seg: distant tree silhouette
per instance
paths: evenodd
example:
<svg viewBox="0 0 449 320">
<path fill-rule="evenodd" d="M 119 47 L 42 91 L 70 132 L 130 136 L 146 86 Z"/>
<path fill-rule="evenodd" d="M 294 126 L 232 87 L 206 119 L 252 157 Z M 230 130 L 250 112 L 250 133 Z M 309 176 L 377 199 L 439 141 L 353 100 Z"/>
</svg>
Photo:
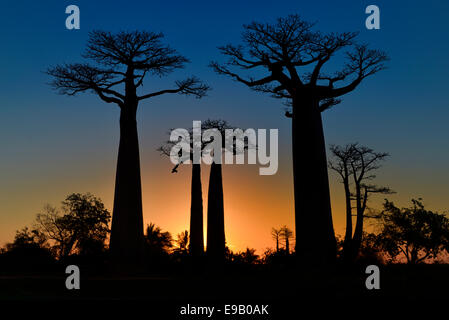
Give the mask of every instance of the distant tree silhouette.
<svg viewBox="0 0 449 320">
<path fill-rule="evenodd" d="M 350 162 L 353 155 L 354 150 L 352 145 L 347 145 L 343 147 L 335 146 L 331 146 L 331 152 L 334 158 L 329 163 L 329 168 L 335 171 L 340 175 L 344 189 L 345 194 L 346 216 L 346 227 L 345 236 L 343 242 L 343 254 L 346 253 L 345 258 L 349 258 L 350 245 L 352 240 L 353 233 L 352 212 L 351 194 L 350 185 L 350 177 L 352 173 L 350 166 Z"/>
<path fill-rule="evenodd" d="M 176 244 L 176 248 L 175 250 L 182 254 L 188 254 L 189 246 L 189 232 L 186 230 L 177 235 Z"/>
<path fill-rule="evenodd" d="M 222 170 L 222 164 L 213 161 L 211 165 L 208 193 L 207 226 L 207 256 L 211 261 L 220 263 L 224 261 L 226 244 L 225 236 L 224 213 L 223 185 Z M 226 129 L 233 129 L 226 120 L 211 120 L 209 119 L 202 122 L 202 130 L 215 129 L 222 134 L 222 147 L 225 148 L 225 133 Z"/>
<path fill-rule="evenodd" d="M 412 207 L 399 209 L 393 203 L 385 199 L 384 208 L 380 216 L 381 232 L 377 238 L 377 246 L 389 255 L 392 260 L 396 259 L 399 256 L 403 256 L 406 260 L 408 264 L 417 264 L 431 258 L 436 258 L 444 250 L 447 252 L 449 240 L 449 220 L 447 216 L 429 211 L 425 209 L 421 201 L 412 199 Z"/>
<path fill-rule="evenodd" d="M 246 248 L 246 250 L 244 251 L 234 252 L 228 248 L 227 257 L 228 261 L 232 263 L 243 265 L 248 265 L 255 264 L 259 262 L 259 255 L 256 254 L 256 249 L 250 248 Z"/>
<path fill-rule="evenodd" d="M 44 208 L 44 212 L 38 214 L 36 220 L 34 228 L 32 232 L 48 242 L 55 243 L 52 247 L 56 255 L 60 258 L 66 257 L 73 253 L 78 253 L 83 255 L 101 252 L 105 247 L 104 243 L 109 233 L 108 225 L 110 221 L 110 214 L 100 199 L 88 193 L 84 194 L 75 193 L 68 196 L 62 203 L 62 210 L 63 214 L 57 209 L 48 205 Z"/>
<path fill-rule="evenodd" d="M 222 54 L 230 58 L 225 65 L 213 61 L 211 65 L 217 73 L 227 75 L 257 91 L 268 93 L 277 98 L 286 99 L 292 110 L 285 114 L 292 119 L 292 142 L 296 222 L 297 250 L 308 263 L 324 264 L 335 259 L 336 253 L 336 242 L 332 220 L 325 144 L 322 124 L 321 113 L 341 101 L 338 98 L 352 91 L 366 78 L 383 69 L 387 56 L 382 51 L 369 49 L 366 45 L 355 44 L 354 40 L 357 34 L 352 32 L 323 34 L 312 30 L 313 24 L 302 20 L 297 14 L 279 19 L 273 24 L 252 23 L 244 26 L 243 45 L 227 45 L 219 48 Z M 323 67 L 338 52 L 345 48 L 353 48 L 346 56 L 348 60 L 342 69 L 334 74 L 327 74 L 322 71 Z M 260 69 L 268 72 L 265 77 L 247 79 L 232 70 L 233 66 L 247 72 Z M 338 82 L 343 82 L 343 86 L 335 87 Z M 304 71 L 301 75 L 299 71 L 301 67 Z"/>
<path fill-rule="evenodd" d="M 33 229 L 31 230 L 27 227 L 17 231 L 13 243 L 6 243 L 6 251 L 11 251 L 25 248 L 28 249 L 37 249 L 44 248 L 48 249 L 49 245 L 46 238 L 44 234 L 42 234 L 39 230 Z"/>
<path fill-rule="evenodd" d="M 191 191 L 190 225 L 190 233 L 189 250 L 192 256 L 198 257 L 204 254 L 203 208 L 201 173 L 201 164 L 196 164 L 192 162 Z M 172 141 L 168 141 L 158 149 L 163 155 L 170 156 L 170 152 L 175 143 Z M 172 173 L 176 173 L 178 168 L 181 163 L 179 163 L 172 169 Z M 193 160 L 193 151 L 190 154 L 190 160 Z M 191 150 L 193 150 L 193 141 L 191 142 Z M 190 133 L 191 138 L 193 133 L 191 128 Z"/>
<path fill-rule="evenodd" d="M 0 249 L 0 255 L 2 258 L 0 265 L 0 271 L 8 270 L 15 272 L 25 270 L 29 271 L 44 270 L 54 264 L 55 260 L 48 242 L 44 235 L 35 229 L 30 230 L 29 228 L 25 227 L 24 229 L 18 230 L 12 243 L 7 243 L 5 247 Z"/>
<path fill-rule="evenodd" d="M 282 232 L 282 230 L 280 229 L 272 228 L 271 234 L 273 239 L 275 240 L 276 246 L 276 251 L 278 254 L 280 250 L 279 246 L 279 243 Z"/>
<path fill-rule="evenodd" d="M 149 223 L 151 224 L 147 225 L 145 236 L 145 244 L 148 251 L 150 255 L 155 255 L 168 254 L 173 246 L 173 240 L 172 235 L 168 232 L 164 232 L 157 226 L 153 223 Z"/>
<path fill-rule="evenodd" d="M 361 247 L 360 245 L 359 254 L 357 258 L 357 262 L 366 265 L 373 264 L 377 265 L 384 264 L 385 260 L 384 252 L 383 252 L 380 244 L 379 243 L 379 237 L 377 234 L 364 232 L 362 238 Z"/>
<path fill-rule="evenodd" d="M 344 187 L 346 206 L 346 229 L 343 247 L 343 254 L 344 258 L 347 262 L 351 262 L 357 257 L 362 241 L 363 234 L 364 218 L 368 216 L 367 211 L 367 205 L 370 194 L 390 194 L 394 193 L 389 187 L 380 187 L 369 183 L 377 176 L 373 173 L 380 168 L 380 163 L 388 157 L 388 153 L 383 153 L 375 152 L 373 149 L 354 143 L 343 146 L 330 146 L 332 157 L 329 163 L 329 167 L 340 175 Z M 354 233 L 352 231 L 352 202 L 355 202 L 356 214 L 356 225 Z M 351 188 L 351 180 L 354 182 Z"/>
<path fill-rule="evenodd" d="M 133 264 L 140 262 L 143 251 L 143 227 L 141 185 L 139 152 L 136 116 L 139 103 L 143 100 L 165 94 L 176 93 L 187 95 L 193 95 L 199 98 L 204 96 L 208 88 L 195 77 L 191 77 L 184 80 L 176 81 L 174 88 L 151 92 L 138 96 L 137 89 L 143 85 L 144 78 L 148 75 L 161 77 L 183 67 L 189 61 L 173 49 L 162 43 L 163 34 L 143 31 L 113 33 L 102 31 L 91 31 L 89 37 L 87 48 L 84 57 L 92 60 L 97 65 L 92 65 L 85 63 L 67 64 L 49 68 L 47 72 L 53 79 L 51 85 L 62 94 L 71 95 L 87 91 L 92 92 L 99 96 L 104 102 L 116 104 L 120 109 L 120 140 L 117 165 L 112 227 L 110 247 L 113 256 L 119 262 Z M 123 93 L 118 92 L 115 87 L 124 87 Z"/>
<path fill-rule="evenodd" d="M 281 237 L 284 241 L 286 254 L 289 255 L 290 253 L 290 244 L 289 246 L 290 241 L 293 237 L 293 232 L 288 227 L 284 225 L 280 230 L 280 235 Z"/>
</svg>

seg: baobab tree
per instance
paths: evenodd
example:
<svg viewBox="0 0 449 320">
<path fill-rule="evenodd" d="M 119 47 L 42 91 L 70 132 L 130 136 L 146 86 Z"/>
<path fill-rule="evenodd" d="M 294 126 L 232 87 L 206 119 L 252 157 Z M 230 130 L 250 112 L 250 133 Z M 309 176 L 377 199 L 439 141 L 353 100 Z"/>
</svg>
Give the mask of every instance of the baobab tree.
<svg viewBox="0 0 449 320">
<path fill-rule="evenodd" d="M 217 262 L 224 261 L 226 247 L 224 217 L 223 183 L 222 170 L 222 162 L 216 162 L 214 156 L 211 165 L 208 193 L 207 230 L 207 255 L 211 262 Z M 202 253 L 204 249 L 203 234 L 203 212 L 202 197 L 201 174 L 201 163 L 192 163 L 192 182 L 190 232 L 190 246 L 192 255 Z M 227 148 L 225 139 L 226 131 L 236 129 L 223 120 L 215 120 L 207 119 L 201 123 L 201 131 L 214 130 L 222 136 L 221 144 L 218 146 L 221 151 Z M 158 149 L 163 154 L 169 156 L 172 148 L 177 142 L 174 141 L 168 141 Z M 193 162 L 193 129 L 190 129 L 190 154 L 186 157 Z M 183 164 L 183 158 L 175 166 L 171 172 L 178 172 L 180 164 Z M 203 141 L 199 147 L 201 154 L 208 144 Z M 234 154 L 240 152 L 234 146 L 234 140 L 230 151 Z M 248 140 L 244 144 L 243 149 L 248 149 Z M 214 142 L 212 135 L 210 143 Z"/>
<path fill-rule="evenodd" d="M 325 144 L 321 113 L 340 102 L 340 97 L 354 90 L 366 78 L 385 68 L 384 63 L 387 59 L 386 53 L 371 49 L 364 45 L 354 43 L 357 33 L 352 32 L 324 34 L 313 30 L 313 24 L 302 20 L 298 15 L 290 15 L 285 18 L 280 18 L 273 24 L 266 24 L 255 22 L 244 26 L 243 36 L 243 45 L 227 45 L 219 48 L 220 52 L 229 59 L 224 63 L 212 62 L 211 66 L 217 73 L 229 76 L 254 90 L 269 94 L 276 98 L 286 99 L 291 108 L 286 114 L 292 121 L 292 142 L 295 212 L 297 243 L 297 252 L 301 254 L 305 261 L 322 265 L 335 259 L 336 253 L 336 242 L 332 220 Z M 324 72 L 323 67 L 339 52 L 344 48 L 349 49 L 346 55 L 346 62 L 339 71 L 331 74 Z M 247 73 L 253 71 L 258 76 L 265 72 L 265 76 L 255 78 L 240 74 L 234 69 L 240 69 Z"/>
<path fill-rule="evenodd" d="M 203 209 L 202 185 L 201 178 L 201 164 L 192 162 L 191 187 L 191 197 L 190 220 L 189 251 L 192 256 L 197 257 L 204 255 Z M 170 156 L 171 149 L 177 143 L 173 141 L 168 141 L 158 149 L 163 155 Z M 193 159 L 193 141 L 191 141 L 191 151 L 189 155 L 191 162 Z M 183 163 L 179 162 L 172 170 L 172 173 L 176 173 L 179 167 Z M 190 137 L 193 137 L 193 128 L 190 131 Z"/>
<path fill-rule="evenodd" d="M 357 257 L 362 242 L 364 223 L 365 217 L 370 217 L 367 213 L 367 205 L 370 194 L 390 194 L 395 193 L 388 187 L 382 187 L 369 183 L 377 176 L 373 173 L 380 168 L 382 163 L 389 155 L 388 153 L 376 152 L 373 149 L 354 143 L 343 146 L 331 146 L 331 150 L 332 158 L 329 162 L 329 168 L 336 172 L 340 175 L 344 186 L 346 206 L 346 230 L 343 245 L 343 255 L 346 262 L 351 262 Z M 356 226 L 353 234 L 352 219 L 353 202 L 355 202 L 356 215 Z"/>
<path fill-rule="evenodd" d="M 280 229 L 280 236 L 284 241 L 286 254 L 289 255 L 290 253 L 290 239 L 294 238 L 293 237 L 293 233 L 291 229 L 290 229 L 285 225 L 281 228 Z"/>
<path fill-rule="evenodd" d="M 117 105 L 120 109 L 120 139 L 117 165 L 110 248 L 113 257 L 118 261 L 134 264 L 140 261 L 143 251 L 143 223 L 140 166 L 136 115 L 139 103 L 144 100 L 165 94 L 171 94 L 175 93 L 194 96 L 200 98 L 206 94 L 208 87 L 195 77 L 191 77 L 181 80 L 175 81 L 173 88 L 155 91 L 140 95 L 137 94 L 137 89 L 142 85 L 147 75 L 158 77 L 165 76 L 176 70 L 184 67 L 188 60 L 173 49 L 162 42 L 163 34 L 143 31 L 123 32 L 115 34 L 103 31 L 91 31 L 84 56 L 95 64 L 83 63 L 65 64 L 51 67 L 46 71 L 54 80 L 50 83 L 59 93 L 72 96 L 82 92 L 92 92 L 105 102 Z"/>
<path fill-rule="evenodd" d="M 212 161 L 210 171 L 208 194 L 207 225 L 207 256 L 210 261 L 219 263 L 224 261 L 225 257 L 226 245 L 225 235 L 224 212 L 223 180 L 222 173 L 222 164 Z M 224 137 L 226 129 L 234 129 L 224 120 L 212 120 L 208 119 L 202 123 L 202 130 L 215 129 Z M 222 147 L 225 148 L 225 139 L 222 139 Z"/>
</svg>

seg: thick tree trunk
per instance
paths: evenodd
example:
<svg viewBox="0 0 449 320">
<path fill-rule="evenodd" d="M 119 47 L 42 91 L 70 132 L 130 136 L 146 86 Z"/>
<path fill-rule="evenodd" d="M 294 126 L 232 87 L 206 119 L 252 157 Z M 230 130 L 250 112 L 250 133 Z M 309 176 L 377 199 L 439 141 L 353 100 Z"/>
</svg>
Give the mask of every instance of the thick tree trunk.
<svg viewBox="0 0 449 320">
<path fill-rule="evenodd" d="M 207 255 L 211 260 L 219 262 L 224 260 L 225 250 L 225 237 L 224 214 L 223 192 L 222 171 L 222 166 L 213 162 L 211 166 L 208 195 L 207 230 Z"/>
<path fill-rule="evenodd" d="M 336 241 L 332 221 L 326 151 L 321 115 L 318 106 L 319 102 L 311 99 L 302 99 L 301 101 L 293 99 L 292 134 L 294 189 L 296 226 L 296 252 L 301 262 L 306 265 L 314 265 L 323 266 L 333 262 L 336 257 Z"/>
<path fill-rule="evenodd" d="M 141 183 L 138 139 L 136 118 L 137 102 L 134 106 L 128 106 L 121 108 L 120 123 L 120 140 L 117 165 L 115 191 L 111 232 L 110 247 L 111 253 L 115 261 L 120 264 L 135 265 L 140 263 L 143 255 L 143 221 L 142 206 Z"/>
<path fill-rule="evenodd" d="M 190 252 L 192 256 L 202 256 L 204 252 L 203 220 L 203 202 L 202 195 L 201 172 L 201 164 L 192 164 L 192 171 L 191 194 L 191 205 L 190 228 Z"/>
</svg>

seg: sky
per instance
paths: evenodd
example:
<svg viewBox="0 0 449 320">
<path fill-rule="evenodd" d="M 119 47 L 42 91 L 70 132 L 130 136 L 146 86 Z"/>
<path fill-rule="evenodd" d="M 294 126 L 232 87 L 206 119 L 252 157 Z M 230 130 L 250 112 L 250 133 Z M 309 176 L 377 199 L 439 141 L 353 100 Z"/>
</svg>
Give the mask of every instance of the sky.
<svg viewBox="0 0 449 320">
<path fill-rule="evenodd" d="M 279 170 L 275 176 L 259 176 L 257 166 L 224 165 L 225 222 L 227 243 L 233 251 L 253 247 L 260 254 L 268 247 L 274 247 L 270 234 L 271 228 L 286 225 L 294 229 L 290 120 L 284 117 L 284 107 L 280 101 L 250 90 L 241 84 L 214 73 L 208 66 L 210 60 L 222 60 L 216 47 L 230 43 L 240 43 L 241 26 L 253 21 L 272 22 L 277 18 L 298 12 L 304 19 L 316 23 L 316 29 L 325 32 L 359 31 L 358 40 L 374 48 L 385 50 L 391 58 L 387 69 L 363 82 L 355 91 L 345 96 L 342 103 L 322 114 L 327 145 L 357 142 L 391 155 L 377 175 L 376 184 L 389 186 L 398 193 L 387 197 L 401 206 L 407 206 L 411 198 L 423 198 L 425 206 L 444 213 L 449 207 L 449 125 L 448 79 L 449 63 L 449 1 L 413 1 L 233 1 L 72 1 L 1 1 L 0 6 L 0 34 L 2 41 L 0 62 L 0 246 L 12 240 L 16 230 L 32 223 L 36 214 L 48 203 L 57 206 L 69 193 L 90 192 L 101 198 L 111 211 L 119 133 L 119 109 L 88 93 L 72 97 L 58 95 L 47 83 L 51 80 L 43 71 L 59 63 L 80 62 L 89 31 L 97 29 L 115 32 L 123 30 L 144 30 L 164 33 L 166 42 L 191 61 L 186 67 L 165 79 L 147 78 L 143 88 L 152 91 L 169 86 L 177 79 L 195 74 L 214 89 L 202 100 L 178 95 L 166 95 L 142 102 L 139 107 L 138 120 L 142 172 L 144 223 L 153 222 L 175 235 L 189 227 L 190 168 L 181 168 L 178 174 L 170 174 L 172 164 L 155 150 L 167 139 L 168 128 L 191 127 L 193 120 L 221 118 L 240 128 L 279 128 Z M 331 173 L 331 188 L 334 223 L 337 234 L 344 234 L 344 213 L 343 190 L 336 176 Z M 67 30 L 65 8 L 71 4 L 79 5 L 81 15 L 81 30 Z M 380 30 L 367 30 L 365 9 L 370 3 L 380 7 Z M 206 212 L 209 167 L 203 166 L 203 198 Z M 371 206 L 379 209 L 384 197 L 372 198 Z"/>
</svg>

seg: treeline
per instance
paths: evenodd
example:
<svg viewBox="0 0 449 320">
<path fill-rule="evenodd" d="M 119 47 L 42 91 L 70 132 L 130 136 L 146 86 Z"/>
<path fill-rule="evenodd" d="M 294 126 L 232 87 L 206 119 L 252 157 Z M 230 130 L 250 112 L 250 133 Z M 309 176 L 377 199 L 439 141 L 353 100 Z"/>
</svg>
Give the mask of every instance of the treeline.
<svg viewBox="0 0 449 320">
<path fill-rule="evenodd" d="M 109 241 L 111 216 L 100 199 L 89 193 L 85 194 L 74 193 L 68 196 L 62 203 L 60 208 L 47 205 L 37 215 L 32 225 L 17 231 L 14 240 L 0 249 L 0 272 L 6 273 L 23 272 L 51 272 L 68 264 L 76 264 L 91 272 L 104 272 L 109 270 L 111 257 L 109 250 Z M 185 230 L 174 237 L 170 232 L 165 231 L 151 222 L 145 229 L 144 236 L 144 252 L 143 271 L 188 271 L 190 266 L 195 266 L 198 271 L 204 270 L 198 265 L 207 266 L 206 254 L 200 257 L 192 254 L 189 231 Z M 225 251 L 225 265 L 240 267 L 271 263 L 280 257 L 285 256 L 285 250 L 279 249 L 275 251 L 268 249 L 263 256 L 256 255 L 256 249 L 248 248 L 244 251 L 234 252 L 226 246 Z M 287 240 L 291 237 L 292 231 L 285 227 L 281 229 L 287 232 Z"/>
<path fill-rule="evenodd" d="M 47 205 L 42 212 L 38 214 L 32 226 L 17 231 L 14 240 L 0 250 L 0 272 L 51 272 L 60 267 L 74 263 L 82 266 L 89 271 L 103 273 L 108 270 L 110 258 L 108 248 L 110 214 L 100 199 L 90 194 L 71 194 L 62 203 L 61 209 Z M 353 265 L 401 263 L 413 264 L 435 262 L 444 262 L 449 254 L 449 220 L 445 215 L 427 210 L 420 200 L 412 200 L 411 207 L 399 208 L 386 199 L 382 210 L 369 218 L 375 219 L 378 233 L 364 233 Z M 201 271 L 207 264 L 206 256 L 200 257 L 192 254 L 189 231 L 185 230 L 175 236 L 150 222 L 144 231 L 145 271 L 172 272 Z M 232 270 L 240 270 L 260 268 L 287 268 L 295 266 L 296 258 L 295 246 L 291 244 L 294 239 L 293 233 L 286 225 L 277 229 L 273 228 L 271 232 L 276 248 L 268 248 L 260 255 L 256 254 L 256 250 L 251 248 L 235 253 L 226 246 L 225 262 L 224 266 Z M 345 255 L 345 239 L 338 239 L 338 263 L 344 265 L 348 261 Z"/>
</svg>

